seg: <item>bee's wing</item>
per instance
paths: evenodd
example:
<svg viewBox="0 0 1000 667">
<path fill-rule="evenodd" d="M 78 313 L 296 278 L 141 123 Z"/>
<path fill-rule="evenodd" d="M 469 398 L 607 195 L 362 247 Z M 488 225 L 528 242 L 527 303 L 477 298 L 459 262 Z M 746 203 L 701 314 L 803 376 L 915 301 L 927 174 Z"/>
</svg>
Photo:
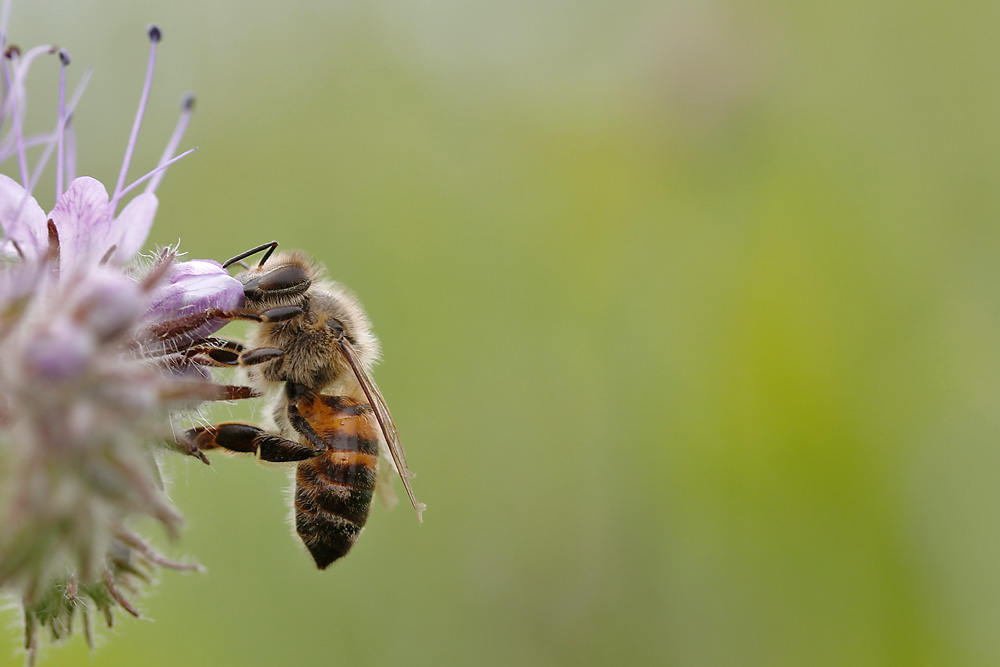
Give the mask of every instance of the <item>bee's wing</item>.
<svg viewBox="0 0 1000 667">
<path fill-rule="evenodd" d="M 391 474 L 390 470 L 395 471 L 395 465 L 385 445 L 381 446 L 383 462 L 379 465 L 375 483 L 375 489 L 384 507 L 391 510 L 397 505 L 398 499 L 393 488 Z"/>
<path fill-rule="evenodd" d="M 422 522 L 422 513 L 426 506 L 415 499 L 409 480 L 412 476 L 406 464 L 405 454 L 392 418 L 380 391 L 368 375 L 360 362 L 354 349 L 346 338 L 341 338 L 339 342 L 340 349 L 350 365 L 372 407 L 384 438 L 385 444 L 388 448 L 392 462 L 402 481 L 408 496 L 416 512 L 419 522 Z"/>
</svg>

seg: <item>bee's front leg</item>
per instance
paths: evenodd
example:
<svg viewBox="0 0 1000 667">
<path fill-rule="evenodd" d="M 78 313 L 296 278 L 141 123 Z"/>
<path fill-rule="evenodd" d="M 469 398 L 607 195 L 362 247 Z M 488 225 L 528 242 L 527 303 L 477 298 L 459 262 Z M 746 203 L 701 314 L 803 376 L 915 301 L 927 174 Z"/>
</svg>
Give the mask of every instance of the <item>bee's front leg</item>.
<svg viewBox="0 0 1000 667">
<path fill-rule="evenodd" d="M 221 338 L 208 338 L 193 342 L 182 351 L 186 357 L 193 357 L 206 365 L 227 367 L 248 366 L 264 363 L 284 356 L 284 351 L 278 348 L 271 347 L 245 348 L 240 342 Z"/>
</svg>

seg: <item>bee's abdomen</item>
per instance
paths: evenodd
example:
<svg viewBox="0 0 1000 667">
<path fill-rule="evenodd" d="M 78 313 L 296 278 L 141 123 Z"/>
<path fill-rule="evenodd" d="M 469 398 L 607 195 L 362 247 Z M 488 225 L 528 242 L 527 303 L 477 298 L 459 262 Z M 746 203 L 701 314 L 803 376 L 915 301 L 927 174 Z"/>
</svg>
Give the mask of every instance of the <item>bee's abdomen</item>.
<svg viewBox="0 0 1000 667">
<path fill-rule="evenodd" d="M 345 405 L 331 411 L 329 403 L 322 415 L 310 414 L 310 422 L 329 449 L 315 458 L 299 463 L 296 478 L 295 501 L 296 530 L 321 570 L 348 552 L 360 534 L 369 514 L 376 479 L 378 442 L 371 423 L 371 413 L 364 410 L 354 410 Z M 300 409 L 314 407 L 300 403 Z"/>
</svg>

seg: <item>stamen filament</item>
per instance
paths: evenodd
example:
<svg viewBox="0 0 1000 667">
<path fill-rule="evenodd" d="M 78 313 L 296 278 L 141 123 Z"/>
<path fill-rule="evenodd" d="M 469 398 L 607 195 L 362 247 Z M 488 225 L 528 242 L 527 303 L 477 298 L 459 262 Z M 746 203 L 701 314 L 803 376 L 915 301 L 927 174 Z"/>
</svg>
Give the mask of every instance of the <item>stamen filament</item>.
<svg viewBox="0 0 1000 667">
<path fill-rule="evenodd" d="M 8 37 L 8 30 L 11 6 L 11 0 L 3 0 L 2 8 L 0 6 L 0 54 L 6 52 Z M 5 67 L 4 69 L 4 89 L 3 94 L 4 102 L 10 94 L 11 86 L 10 78 Z M 0 118 L 0 128 L 6 118 L 6 114 Z"/>
<path fill-rule="evenodd" d="M 176 150 L 185 132 L 191 116 L 194 104 L 194 97 L 191 93 L 182 98 L 181 113 L 171 137 L 158 163 L 158 167 L 165 166 L 170 157 Z M 148 193 L 154 193 L 165 174 L 165 170 L 157 173 L 155 177 L 151 179 L 144 191 Z"/>
<path fill-rule="evenodd" d="M 161 32 L 157 26 L 151 25 L 147 31 L 150 41 L 150 49 L 146 75 L 139 105 L 127 146 L 123 163 L 119 175 L 112 200 L 114 204 L 120 201 L 127 173 L 137 140 L 138 135 L 151 88 L 155 64 L 156 48 L 161 38 Z M 115 211 L 115 205 L 109 209 L 109 215 L 113 216 Z"/>
<path fill-rule="evenodd" d="M 6 48 L 9 22 L 11 7 L 11 0 L 4 0 L 2 7 L 0 10 L 0 53 Z"/>
<path fill-rule="evenodd" d="M 18 94 L 9 94 L 0 113 L 5 115 L 11 112 L 10 106 L 19 100 L 23 103 L 25 95 L 24 82 L 31 65 L 36 58 L 46 53 L 55 53 L 56 49 L 48 44 L 30 48 L 23 56 L 18 46 L 11 46 L 4 51 L 4 56 L 11 64 L 12 69 L 10 73 L 11 90 Z"/>
<path fill-rule="evenodd" d="M 15 217 L 19 217 L 20 213 L 41 176 L 55 146 L 59 127 L 58 122 L 56 131 L 49 135 L 41 135 L 24 139 L 26 149 L 44 142 L 45 147 L 31 175 L 25 195 L 22 199 Z M 70 121 L 77 105 L 86 87 L 93 70 L 88 68 L 79 82 L 69 103 L 66 108 L 66 128 L 72 136 Z M 75 139 L 73 139 L 66 160 L 67 182 L 71 182 L 75 177 Z M 0 152 L 0 162 L 7 158 Z M 57 194 L 57 200 L 62 193 L 61 188 Z"/>
<path fill-rule="evenodd" d="M 35 137 L 30 138 L 25 140 L 25 146 L 28 147 L 39 144 L 44 144 L 44 147 L 33 172 L 25 189 L 25 194 L 22 200 L 22 205 L 19 209 L 18 216 L 23 205 L 31 195 L 51 155 L 57 144 L 57 133 L 49 134 L 51 135 L 36 137 L 44 141 L 36 141 Z M 57 193 L 57 199 L 61 192 Z"/>
<path fill-rule="evenodd" d="M 73 114 L 88 84 L 93 71 L 93 67 L 87 67 L 76 87 L 68 105 L 65 123 L 66 157 L 65 167 L 66 175 L 66 182 L 72 183 L 76 176 L 76 155 L 75 132 L 72 125 Z"/>
<path fill-rule="evenodd" d="M 88 68 L 79 82 L 69 103 L 66 107 L 66 120 L 68 128 L 75 109 L 86 87 L 93 70 Z M 25 149 L 30 149 L 36 146 L 46 144 L 54 144 L 56 137 L 55 130 L 51 133 L 35 135 L 23 138 Z M 32 173 L 31 186 L 28 190 L 32 192 L 51 152 L 51 147 L 39 161 Z M 16 152 L 16 147 L 9 146 L 14 141 L 10 139 L 5 142 L 0 142 L 0 163 L 5 161 Z M 75 169 L 75 157 L 72 161 L 67 157 L 68 168 Z M 67 181 L 73 181 L 69 177 Z"/>
<path fill-rule="evenodd" d="M 9 63 L 11 56 L 7 55 L 8 51 L 5 47 L 0 53 L 4 61 L 4 65 L 2 69 L 3 77 L 3 86 L 2 97 L 0 97 L 0 130 L 6 122 L 7 118 L 7 114 L 4 110 L 8 109 L 8 102 L 12 95 L 13 86 Z"/>
<path fill-rule="evenodd" d="M 7 155 L 14 153 L 18 154 L 22 183 L 26 188 L 28 184 L 28 169 L 23 132 L 23 114 L 25 107 L 26 90 L 24 82 L 33 61 L 39 56 L 46 53 L 56 53 L 52 46 L 39 46 L 31 49 L 21 58 L 19 49 L 11 47 L 5 51 L 4 66 L 5 79 L 11 82 L 0 116 L 5 116 L 9 113 L 12 121 L 10 129 L 0 142 L 0 152 Z M 20 58 L 15 64 L 14 58 Z"/>
<path fill-rule="evenodd" d="M 59 82 L 57 128 L 56 130 L 58 147 L 57 152 L 56 183 L 56 200 L 63 192 L 65 169 L 65 129 L 67 114 L 65 101 L 66 83 L 66 71 L 70 62 L 69 54 L 64 50 L 60 50 L 59 55 L 61 65 Z"/>
<path fill-rule="evenodd" d="M 14 101 L 17 96 L 17 92 L 13 91 L 9 99 L 10 102 L 11 130 L 14 136 L 15 150 L 18 157 L 18 162 L 22 183 L 27 189 L 28 185 L 28 169 L 23 137 L 21 129 L 21 121 L 18 106 Z M 12 73 L 13 86 L 17 86 L 16 75 Z M 5 69 L 9 68 L 9 61 L 5 61 Z"/>
<path fill-rule="evenodd" d="M 9 74 L 12 94 L 8 95 L 0 114 L 5 115 L 11 112 L 11 106 L 20 101 L 23 105 L 26 94 L 24 83 L 30 68 L 36 58 L 47 53 L 56 53 L 56 48 L 50 45 L 41 45 L 30 49 L 22 55 L 18 47 L 12 46 L 4 51 L 5 59 L 11 63 L 12 70 Z"/>
<path fill-rule="evenodd" d="M 154 176 L 166 169 L 173 164 L 197 150 L 197 146 L 188 150 L 160 165 L 132 183 L 123 190 L 118 197 L 111 200 L 111 209 L 114 210 L 117 206 L 118 202 L 126 195 L 134 189 Z"/>
<path fill-rule="evenodd" d="M 72 116 L 68 116 L 66 126 L 66 179 L 71 184 L 76 177 L 75 164 L 76 166 L 76 150 L 75 131 L 72 122 Z"/>
</svg>

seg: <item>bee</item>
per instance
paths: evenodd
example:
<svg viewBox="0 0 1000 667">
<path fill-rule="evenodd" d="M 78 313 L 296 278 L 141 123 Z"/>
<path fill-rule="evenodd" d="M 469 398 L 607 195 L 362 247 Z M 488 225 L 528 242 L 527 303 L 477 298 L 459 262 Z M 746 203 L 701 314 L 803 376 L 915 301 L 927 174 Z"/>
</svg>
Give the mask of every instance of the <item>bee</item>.
<svg viewBox="0 0 1000 667">
<path fill-rule="evenodd" d="M 274 253 L 276 241 L 243 252 L 222 264 L 225 268 L 237 263 L 245 269 L 234 277 L 244 285 L 245 308 L 215 314 L 226 318 L 260 323 L 247 344 L 212 338 L 192 348 L 212 365 L 245 367 L 254 392 L 275 394 L 272 414 L 278 433 L 273 433 L 249 423 L 231 422 L 188 429 L 181 437 L 187 450 L 206 461 L 201 451 L 218 448 L 257 455 L 261 461 L 297 463 L 293 500 L 296 531 L 321 570 L 348 553 L 367 521 L 376 485 L 382 498 L 392 503 L 391 482 L 377 473 L 380 450 L 399 476 L 420 522 L 425 506 L 414 497 L 402 444 L 383 396 L 368 374 L 380 351 L 369 320 L 355 296 L 343 287 L 324 278 L 324 269 L 301 252 Z M 263 251 L 260 262 L 252 268 L 241 261 Z"/>
</svg>

